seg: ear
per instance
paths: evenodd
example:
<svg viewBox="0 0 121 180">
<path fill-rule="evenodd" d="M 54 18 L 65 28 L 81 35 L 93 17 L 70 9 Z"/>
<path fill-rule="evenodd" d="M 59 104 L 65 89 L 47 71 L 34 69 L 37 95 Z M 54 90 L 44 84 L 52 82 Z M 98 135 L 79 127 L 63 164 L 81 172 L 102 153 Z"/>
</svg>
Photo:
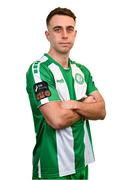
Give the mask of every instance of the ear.
<svg viewBox="0 0 121 180">
<path fill-rule="evenodd" d="M 75 38 L 77 34 L 77 30 L 75 30 Z"/>
<path fill-rule="evenodd" d="M 49 32 L 47 31 L 45 31 L 45 35 L 48 41 L 49 41 Z"/>
</svg>

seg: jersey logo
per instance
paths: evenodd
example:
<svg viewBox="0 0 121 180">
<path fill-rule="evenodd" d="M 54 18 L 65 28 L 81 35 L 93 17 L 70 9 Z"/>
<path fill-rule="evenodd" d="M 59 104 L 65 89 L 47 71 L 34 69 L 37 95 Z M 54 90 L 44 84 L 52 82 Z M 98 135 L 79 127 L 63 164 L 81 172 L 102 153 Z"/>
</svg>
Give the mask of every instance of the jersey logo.
<svg viewBox="0 0 121 180">
<path fill-rule="evenodd" d="M 79 84 L 83 84 L 84 83 L 84 79 L 81 74 L 77 73 L 75 75 L 75 81 Z"/>
<path fill-rule="evenodd" d="M 62 79 L 60 79 L 55 82 L 59 83 L 64 83 L 64 80 Z"/>
<path fill-rule="evenodd" d="M 34 90 L 36 98 L 38 101 L 44 98 L 51 96 L 51 93 L 48 86 L 48 83 L 44 81 L 34 84 Z"/>
</svg>

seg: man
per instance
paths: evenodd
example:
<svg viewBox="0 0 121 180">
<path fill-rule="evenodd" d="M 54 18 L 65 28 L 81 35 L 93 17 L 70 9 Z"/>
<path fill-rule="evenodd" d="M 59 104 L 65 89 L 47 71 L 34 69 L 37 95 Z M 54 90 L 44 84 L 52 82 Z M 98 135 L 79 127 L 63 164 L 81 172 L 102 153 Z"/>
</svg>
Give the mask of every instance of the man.
<svg viewBox="0 0 121 180">
<path fill-rule="evenodd" d="M 93 120 L 104 119 L 106 113 L 105 110 L 105 104 L 101 95 L 95 86 L 90 73 L 86 67 L 73 61 L 69 58 L 69 54 L 72 47 L 77 33 L 75 29 L 76 17 L 72 11 L 66 8 L 56 8 L 50 12 L 46 20 L 47 26 L 47 30 L 45 33 L 47 39 L 50 43 L 50 48 L 48 53 L 43 56 L 40 60 L 33 63 L 30 67 L 27 73 L 27 90 L 29 97 L 33 115 L 36 135 L 36 144 L 33 153 L 33 179 L 88 179 L 88 164 L 94 161 L 94 156 L 89 125 L 88 119 Z"/>
</svg>

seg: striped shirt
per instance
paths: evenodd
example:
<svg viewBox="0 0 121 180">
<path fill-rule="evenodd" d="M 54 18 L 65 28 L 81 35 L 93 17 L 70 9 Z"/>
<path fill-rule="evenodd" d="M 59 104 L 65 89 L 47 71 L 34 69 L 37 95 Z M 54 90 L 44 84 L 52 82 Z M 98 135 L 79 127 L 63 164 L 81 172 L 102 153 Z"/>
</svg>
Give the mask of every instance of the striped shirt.
<svg viewBox="0 0 121 180">
<path fill-rule="evenodd" d="M 33 178 L 53 178 L 60 177 L 76 173 L 80 171 L 81 167 L 90 163 L 94 161 L 94 156 L 92 143 L 90 129 L 88 120 L 84 121 L 84 119 L 82 118 L 69 127 L 63 129 L 57 130 L 53 129 L 50 125 L 48 125 L 39 108 L 42 105 L 49 102 L 54 101 L 75 100 L 79 100 L 84 97 L 87 96 L 94 91 L 97 90 L 93 81 L 89 70 L 84 66 L 73 61 L 69 59 L 69 65 L 68 69 L 64 69 L 58 62 L 51 58 L 48 54 L 44 54 L 44 56 L 37 61 L 31 64 L 28 70 L 26 75 L 27 83 L 27 90 L 33 115 L 36 137 L 36 143 L 35 147 L 33 151 Z M 40 95 L 37 97 L 36 91 L 40 90 Z"/>
</svg>

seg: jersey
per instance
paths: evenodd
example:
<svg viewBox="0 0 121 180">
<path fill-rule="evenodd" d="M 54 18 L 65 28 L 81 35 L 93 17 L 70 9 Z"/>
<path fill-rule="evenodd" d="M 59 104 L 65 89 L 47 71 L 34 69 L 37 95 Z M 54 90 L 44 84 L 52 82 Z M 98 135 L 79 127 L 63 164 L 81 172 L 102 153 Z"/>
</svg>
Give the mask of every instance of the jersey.
<svg viewBox="0 0 121 180">
<path fill-rule="evenodd" d="M 39 108 L 46 103 L 53 101 L 78 100 L 84 97 L 89 95 L 97 89 L 92 79 L 90 71 L 84 66 L 69 59 L 68 69 L 64 69 L 60 64 L 47 54 L 44 54 L 44 56 L 30 65 L 26 75 L 27 83 L 27 90 L 33 115 L 36 137 L 36 143 L 35 147 L 33 151 L 33 179 L 42 178 L 49 178 L 51 179 L 68 175 L 78 173 L 83 166 L 88 164 L 94 161 L 93 144 L 92 146 L 91 134 L 89 125 L 89 121 L 82 118 L 78 121 L 73 124 L 69 127 L 62 129 L 57 130 L 51 127 L 46 121 L 44 117 Z"/>
</svg>

